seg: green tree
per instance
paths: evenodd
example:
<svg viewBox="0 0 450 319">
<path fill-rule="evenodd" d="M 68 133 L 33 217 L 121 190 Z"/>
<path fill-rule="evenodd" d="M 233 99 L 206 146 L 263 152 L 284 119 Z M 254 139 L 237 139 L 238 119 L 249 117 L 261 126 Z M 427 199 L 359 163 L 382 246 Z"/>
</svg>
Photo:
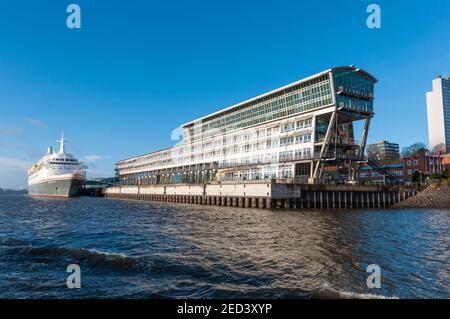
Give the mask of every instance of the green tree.
<svg viewBox="0 0 450 319">
<path fill-rule="evenodd" d="M 429 179 L 440 179 L 441 177 L 442 176 L 438 173 L 431 173 L 429 177 L 431 178 Z"/>
<path fill-rule="evenodd" d="M 446 178 L 450 178 L 450 171 L 449 169 L 445 169 L 442 174 L 443 177 Z"/>
<path fill-rule="evenodd" d="M 416 170 L 413 174 L 411 179 L 413 183 L 414 182 L 420 182 L 421 176 L 420 172 Z"/>
</svg>

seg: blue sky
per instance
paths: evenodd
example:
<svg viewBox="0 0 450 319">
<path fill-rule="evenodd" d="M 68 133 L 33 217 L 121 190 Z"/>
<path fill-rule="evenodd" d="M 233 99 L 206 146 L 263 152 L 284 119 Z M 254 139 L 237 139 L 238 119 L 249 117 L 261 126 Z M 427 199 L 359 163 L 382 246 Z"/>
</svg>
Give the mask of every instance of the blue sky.
<svg viewBox="0 0 450 319">
<path fill-rule="evenodd" d="M 385 139 L 400 143 L 401 148 L 417 141 L 428 142 L 426 114 L 425 92 L 431 90 L 431 82 L 437 75 L 450 73 L 450 4 L 449 0 L 435 1 L 283 1 L 202 0 L 178 1 L 126 1 L 74 0 L 82 9 L 82 29 L 73 31 L 66 27 L 66 7 L 70 1 L 1 1 L 0 12 L 0 187 L 26 187 L 26 167 L 43 155 L 48 144 L 54 143 L 63 128 L 69 141 L 68 149 L 89 164 L 88 176 L 113 176 L 114 161 L 172 145 L 171 132 L 180 124 L 334 66 L 354 64 L 374 74 L 380 80 L 376 87 L 375 115 L 369 134 L 369 142 Z M 382 28 L 374 31 L 366 27 L 366 6 L 371 3 L 380 4 L 382 12 Z"/>
</svg>

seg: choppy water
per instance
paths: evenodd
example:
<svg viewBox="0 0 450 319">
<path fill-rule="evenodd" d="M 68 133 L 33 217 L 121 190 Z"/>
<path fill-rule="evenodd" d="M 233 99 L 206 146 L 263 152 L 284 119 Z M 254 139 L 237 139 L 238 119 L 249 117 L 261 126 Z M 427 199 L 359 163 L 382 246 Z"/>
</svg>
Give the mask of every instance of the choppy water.
<svg viewBox="0 0 450 319">
<path fill-rule="evenodd" d="M 450 210 L 322 211 L 267 211 L 115 200 L 99 198 L 83 198 L 64 200 L 36 199 L 23 195 L 1 195 L 0 200 L 0 298 L 117 298 L 260 298 L 362 297 L 439 298 L 450 298 Z M 66 284 L 66 266 L 75 263 L 81 266 L 81 289 L 67 289 Z M 369 289 L 366 285 L 368 263 L 381 266 L 382 280 L 381 289 Z"/>
</svg>

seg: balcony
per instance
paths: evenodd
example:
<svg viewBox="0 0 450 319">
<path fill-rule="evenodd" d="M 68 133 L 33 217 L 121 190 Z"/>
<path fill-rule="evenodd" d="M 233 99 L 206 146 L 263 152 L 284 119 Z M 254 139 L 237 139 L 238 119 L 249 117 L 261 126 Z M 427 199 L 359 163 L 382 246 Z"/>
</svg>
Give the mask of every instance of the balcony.
<svg viewBox="0 0 450 319">
<path fill-rule="evenodd" d="M 344 86 L 339 86 L 336 91 L 336 94 L 345 96 L 352 97 L 360 99 L 369 100 L 374 100 L 374 94 L 371 92 L 363 92 L 355 90 L 349 90 L 343 87 Z"/>
</svg>

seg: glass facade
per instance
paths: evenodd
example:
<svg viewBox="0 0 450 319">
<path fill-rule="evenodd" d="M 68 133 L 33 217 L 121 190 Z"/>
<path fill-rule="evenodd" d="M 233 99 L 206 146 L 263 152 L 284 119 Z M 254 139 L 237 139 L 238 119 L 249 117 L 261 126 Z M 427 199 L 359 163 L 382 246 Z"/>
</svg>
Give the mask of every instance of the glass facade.
<svg viewBox="0 0 450 319">
<path fill-rule="evenodd" d="M 240 106 L 238 110 L 232 111 L 228 114 L 221 115 L 216 118 L 200 122 L 189 129 L 190 141 L 193 142 L 199 139 L 208 137 L 240 129 L 300 113 L 328 105 L 333 103 L 329 74 L 322 76 L 259 99 Z"/>
<path fill-rule="evenodd" d="M 353 71 L 335 71 L 333 74 L 333 78 L 336 95 L 337 108 L 343 107 L 342 108 L 354 111 L 369 113 L 373 112 L 374 81 L 365 76 Z"/>
<path fill-rule="evenodd" d="M 447 151 L 450 151 L 450 79 L 448 78 L 446 79 L 442 79 L 443 110 L 444 116 L 444 124 L 445 142 L 447 149 Z"/>
</svg>

